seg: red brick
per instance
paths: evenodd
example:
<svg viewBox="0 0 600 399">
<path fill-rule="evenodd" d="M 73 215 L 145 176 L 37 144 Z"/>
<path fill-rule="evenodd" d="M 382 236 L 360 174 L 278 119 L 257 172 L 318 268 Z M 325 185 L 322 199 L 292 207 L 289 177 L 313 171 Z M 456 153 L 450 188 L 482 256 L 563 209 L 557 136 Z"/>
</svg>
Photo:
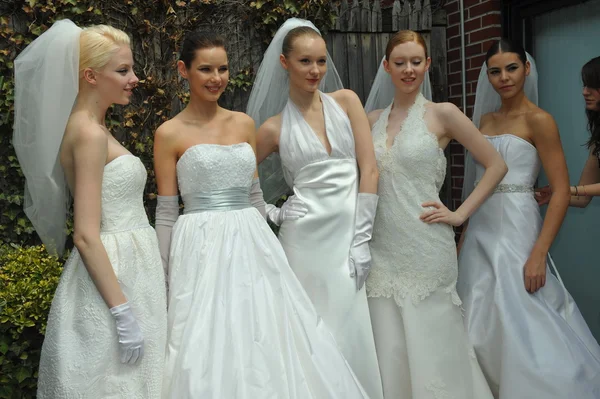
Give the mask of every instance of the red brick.
<svg viewBox="0 0 600 399">
<path fill-rule="evenodd" d="M 461 204 L 461 201 L 458 199 L 453 199 L 453 202 L 451 210 L 455 210 L 459 208 Z M 455 239 L 459 239 L 457 238 L 455 237 Z M 458 237 L 460 237 L 459 235 Z"/>
<path fill-rule="evenodd" d="M 481 68 L 473 68 L 475 69 L 471 69 L 467 70 L 466 75 L 466 81 L 469 82 L 473 81 L 477 81 L 478 77 L 479 77 L 480 71 Z"/>
<path fill-rule="evenodd" d="M 461 83 L 461 74 L 459 73 L 451 73 L 449 74 L 448 75 L 448 85 L 459 84 Z"/>
<path fill-rule="evenodd" d="M 474 107 L 467 107 L 466 116 L 470 118 L 472 118 L 473 114 Z"/>
<path fill-rule="evenodd" d="M 452 49 L 447 52 L 447 61 L 449 62 L 456 61 L 461 59 L 460 49 Z"/>
<path fill-rule="evenodd" d="M 468 38 L 468 43 L 474 43 L 501 37 L 502 33 L 502 28 L 498 26 L 493 26 L 478 30 L 474 32 L 469 33 Z"/>
<path fill-rule="evenodd" d="M 464 178 L 453 177 L 452 180 L 452 187 L 456 187 L 457 188 L 462 189 L 464 182 Z"/>
<path fill-rule="evenodd" d="M 465 26 L 464 28 L 466 33 L 468 33 L 479 29 L 482 28 L 482 23 L 481 18 L 477 17 L 477 18 L 469 20 L 465 22 Z"/>
<path fill-rule="evenodd" d="M 470 7 L 471 7 L 480 3 L 480 0 L 464 0 L 463 3 L 464 10 Z M 482 0 L 484 1 L 486 0 Z"/>
<path fill-rule="evenodd" d="M 480 4 L 469 8 L 468 11 L 469 18 L 473 18 L 479 16 L 492 12 L 496 12 L 501 11 L 501 0 L 487 0 Z"/>
<path fill-rule="evenodd" d="M 485 61 L 485 54 L 480 55 L 469 58 L 467 66 L 470 69 L 476 68 L 480 68 L 483 64 Z"/>
<path fill-rule="evenodd" d="M 464 173 L 463 169 L 464 161 L 464 155 L 452 155 L 450 164 L 451 166 L 451 175 L 453 176 L 462 177 Z M 459 169 L 454 169 L 457 168 Z"/>
<path fill-rule="evenodd" d="M 451 168 L 451 175 L 454 176 L 463 176 L 464 174 L 464 170 L 463 166 L 457 166 L 453 165 Z"/>
<path fill-rule="evenodd" d="M 448 40 L 448 47 L 451 48 L 459 48 L 461 45 L 461 38 L 460 36 L 456 36 L 451 38 Z"/>
<path fill-rule="evenodd" d="M 453 25 L 455 26 L 448 27 L 446 31 L 446 34 L 447 38 L 451 38 L 459 35 L 460 33 L 460 26 L 458 25 Z"/>
<path fill-rule="evenodd" d="M 462 189 L 458 188 L 452 188 L 451 192 L 452 194 L 452 198 L 461 198 L 462 194 Z"/>
<path fill-rule="evenodd" d="M 502 22 L 501 15 L 498 11 L 498 13 L 494 12 L 496 13 L 492 13 L 482 16 L 481 18 L 481 22 L 483 27 L 494 25 L 501 25 Z"/>
<path fill-rule="evenodd" d="M 456 13 L 448 14 L 447 16 L 448 26 L 449 26 L 461 23 L 460 22 L 460 12 L 454 12 Z"/>
<path fill-rule="evenodd" d="M 464 153 L 463 148 L 459 143 L 455 142 L 454 142 L 450 144 L 450 152 L 452 155 L 457 154 L 457 155 L 461 155 Z"/>
<path fill-rule="evenodd" d="M 474 56 L 479 55 L 482 53 L 482 48 L 481 44 L 475 44 L 473 45 L 466 45 L 465 49 L 465 53 L 466 57 L 470 57 Z"/>
<path fill-rule="evenodd" d="M 455 0 L 456 1 L 449 1 L 445 4 L 444 9 L 446 12 L 448 14 L 459 11 L 459 1 Z"/>
<path fill-rule="evenodd" d="M 449 72 L 452 73 L 456 72 L 460 72 L 462 67 L 462 63 L 459 59 L 459 61 L 455 61 L 448 64 L 449 66 Z"/>
<path fill-rule="evenodd" d="M 475 95 L 473 94 L 467 96 L 467 107 L 474 106 L 475 102 Z"/>
<path fill-rule="evenodd" d="M 492 45 L 493 44 L 498 40 L 499 40 L 501 36 L 499 36 L 497 37 L 492 39 L 484 42 L 482 44 L 482 49 L 483 49 L 482 53 L 487 53 L 487 52 Z"/>
<path fill-rule="evenodd" d="M 462 104 L 462 98 L 460 97 L 451 97 L 450 99 L 449 97 L 449 102 L 452 103 L 459 108 L 461 108 Z"/>
<path fill-rule="evenodd" d="M 450 96 L 461 96 L 462 94 L 462 86 L 461 84 L 458 84 L 450 86 Z"/>
</svg>

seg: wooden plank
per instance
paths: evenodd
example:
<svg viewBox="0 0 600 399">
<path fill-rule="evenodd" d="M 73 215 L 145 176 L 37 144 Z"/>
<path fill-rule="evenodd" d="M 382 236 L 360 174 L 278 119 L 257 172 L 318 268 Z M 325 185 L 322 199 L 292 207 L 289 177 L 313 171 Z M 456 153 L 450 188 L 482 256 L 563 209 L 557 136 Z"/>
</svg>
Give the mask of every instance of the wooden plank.
<svg viewBox="0 0 600 399">
<path fill-rule="evenodd" d="M 397 30 L 402 30 L 409 29 L 409 18 L 412 8 L 409 0 L 404 0 L 402 6 L 398 20 L 398 26 Z"/>
<path fill-rule="evenodd" d="M 348 88 L 354 90 L 364 104 L 365 98 L 363 83 L 363 69 L 361 53 L 361 42 L 358 33 L 346 33 L 346 40 L 348 55 L 348 75 L 349 79 Z"/>
<path fill-rule="evenodd" d="M 371 32 L 371 18 L 370 1 L 368 0 L 363 0 L 361 6 L 361 14 L 360 31 L 363 32 Z"/>
<path fill-rule="evenodd" d="M 396 32 L 401 29 L 400 26 L 400 21 L 402 10 L 402 5 L 400 1 L 401 0 L 395 0 L 393 4 L 392 11 L 392 29 L 395 33 Z"/>
<path fill-rule="evenodd" d="M 406 4 L 408 4 L 410 10 L 408 16 L 408 29 L 415 31 L 420 31 L 420 19 L 422 3 L 420 2 L 423 0 L 414 0 L 414 3 L 410 3 L 409 1 L 405 1 Z"/>
<path fill-rule="evenodd" d="M 360 7 L 359 0 L 353 0 L 352 6 L 350 12 L 350 14 L 349 31 L 354 32 L 356 32 L 360 30 Z"/>
<path fill-rule="evenodd" d="M 378 35 L 377 40 L 377 52 L 376 56 L 377 56 L 378 67 L 382 59 L 385 55 L 385 53 L 388 41 L 389 41 L 393 34 L 387 33 L 382 33 Z"/>
<path fill-rule="evenodd" d="M 428 55 L 431 55 L 431 32 L 429 31 L 422 31 L 418 32 L 420 33 L 424 40 L 426 44 L 426 46 L 428 50 Z"/>
<path fill-rule="evenodd" d="M 347 32 L 349 29 L 349 21 L 350 17 L 348 1 L 346 0 L 342 0 L 340 7 L 340 12 L 339 16 L 340 20 L 340 31 L 343 32 Z"/>
<path fill-rule="evenodd" d="M 447 101 L 448 84 L 447 81 L 447 65 L 446 42 L 446 32 L 445 27 L 433 27 L 430 36 L 430 52 L 432 60 L 432 64 L 430 68 L 430 76 L 432 83 L 432 94 L 434 102 L 443 102 Z"/>
<path fill-rule="evenodd" d="M 335 16 L 335 23 L 333 29 L 339 31 L 341 30 L 341 26 L 340 9 L 338 4 L 336 3 L 335 2 L 332 6 L 332 12 Z"/>
<path fill-rule="evenodd" d="M 375 1 L 374 4 L 371 15 L 371 32 L 381 32 L 382 30 L 382 21 L 381 2 L 379 1 Z"/>
<path fill-rule="evenodd" d="M 431 30 L 432 24 L 432 12 L 431 1 L 429 0 L 423 0 L 423 1 L 420 24 L 421 25 L 421 29 L 426 30 Z"/>
<path fill-rule="evenodd" d="M 436 9 L 432 16 L 432 26 L 447 26 L 447 15 L 446 11 L 442 8 L 437 8 L 439 9 Z"/>
<path fill-rule="evenodd" d="M 349 88 L 349 70 L 348 72 L 349 65 L 347 47 L 346 37 L 347 33 L 337 32 L 330 32 L 332 39 L 333 46 L 330 52 L 343 85 L 345 88 Z"/>
<path fill-rule="evenodd" d="M 363 105 L 365 103 L 376 75 L 379 61 L 377 51 L 376 34 L 370 33 L 363 33 L 361 36 L 361 52 L 363 59 L 363 89 L 365 97 L 364 96 Z"/>
</svg>

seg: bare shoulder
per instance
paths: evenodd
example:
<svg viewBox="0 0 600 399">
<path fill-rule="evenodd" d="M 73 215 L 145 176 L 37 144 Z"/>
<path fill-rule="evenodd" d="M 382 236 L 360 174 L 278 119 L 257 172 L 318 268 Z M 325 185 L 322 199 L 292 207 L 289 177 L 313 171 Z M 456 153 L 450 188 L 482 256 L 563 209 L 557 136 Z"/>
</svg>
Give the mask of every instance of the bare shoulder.
<svg viewBox="0 0 600 399">
<path fill-rule="evenodd" d="M 99 145 L 108 146 L 108 136 L 106 128 L 96 123 L 91 123 L 88 117 L 83 114 L 78 115 L 74 114 L 69 120 L 65 130 L 65 134 L 70 142 L 75 145 L 90 145 L 95 146 Z"/>
<path fill-rule="evenodd" d="M 255 127 L 255 123 L 254 121 L 250 116 L 242 112 L 234 111 L 228 111 L 231 113 L 231 117 L 232 117 L 236 124 L 239 124 L 245 128 L 251 128 L 253 131 Z"/>
<path fill-rule="evenodd" d="M 373 126 L 377 121 L 380 117 L 384 109 L 378 109 L 370 112 L 367 115 L 369 122 L 370 126 L 373 127 Z"/>
<path fill-rule="evenodd" d="M 449 118 L 456 117 L 462 115 L 462 111 L 454 104 L 449 102 L 442 102 L 438 103 L 432 102 L 428 102 L 425 106 L 428 112 L 433 113 L 436 117 L 445 118 Z"/>
<path fill-rule="evenodd" d="M 156 129 L 155 134 L 155 139 L 164 140 L 169 140 L 175 138 L 178 132 L 182 130 L 183 126 L 183 122 L 176 118 L 173 118 L 163 123 Z"/>
<path fill-rule="evenodd" d="M 532 110 L 526 114 L 526 123 L 532 133 L 537 137 L 545 137 L 558 136 L 558 128 L 556 123 L 552 115 L 538 107 L 537 107 Z"/>
<path fill-rule="evenodd" d="M 334 92 L 326 93 L 331 96 L 335 101 L 342 105 L 347 107 L 358 104 L 362 105 L 362 104 L 357 94 L 353 91 L 349 89 L 341 89 Z"/>
<path fill-rule="evenodd" d="M 554 118 L 551 114 L 538 107 L 537 107 L 532 110 L 526 114 L 526 119 L 528 124 L 532 127 L 534 127 L 540 124 L 547 127 L 549 126 L 556 125 Z"/>
<path fill-rule="evenodd" d="M 260 126 L 259 130 L 269 135 L 278 135 L 281 129 L 282 119 L 281 113 L 268 119 Z"/>
<path fill-rule="evenodd" d="M 479 124 L 480 127 L 482 127 L 488 124 L 493 122 L 495 118 L 495 114 L 492 112 L 488 113 L 487 113 L 481 116 Z"/>
</svg>

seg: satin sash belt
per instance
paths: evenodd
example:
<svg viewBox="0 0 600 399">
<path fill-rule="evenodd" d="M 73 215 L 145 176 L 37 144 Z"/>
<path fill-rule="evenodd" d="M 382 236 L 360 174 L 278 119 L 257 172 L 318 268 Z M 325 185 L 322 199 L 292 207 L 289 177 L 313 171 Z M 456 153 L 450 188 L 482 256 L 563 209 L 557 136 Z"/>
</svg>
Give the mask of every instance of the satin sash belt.
<svg viewBox="0 0 600 399">
<path fill-rule="evenodd" d="M 211 211 L 226 211 L 239 210 L 251 207 L 249 199 L 249 187 L 232 187 L 227 189 L 190 193 L 182 195 L 184 206 L 184 214 L 197 213 Z"/>
</svg>

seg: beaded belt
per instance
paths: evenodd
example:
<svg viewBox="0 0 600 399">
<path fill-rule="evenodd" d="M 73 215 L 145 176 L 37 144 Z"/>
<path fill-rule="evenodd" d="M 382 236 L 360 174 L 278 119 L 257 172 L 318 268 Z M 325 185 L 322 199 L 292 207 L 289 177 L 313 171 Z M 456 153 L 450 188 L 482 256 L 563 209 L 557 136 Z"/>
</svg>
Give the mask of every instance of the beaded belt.
<svg viewBox="0 0 600 399">
<path fill-rule="evenodd" d="M 532 186 L 520 184 L 502 184 L 502 183 L 497 185 L 493 192 L 494 193 L 533 193 L 534 189 Z M 475 184 L 476 187 L 479 182 L 478 180 Z"/>
</svg>

